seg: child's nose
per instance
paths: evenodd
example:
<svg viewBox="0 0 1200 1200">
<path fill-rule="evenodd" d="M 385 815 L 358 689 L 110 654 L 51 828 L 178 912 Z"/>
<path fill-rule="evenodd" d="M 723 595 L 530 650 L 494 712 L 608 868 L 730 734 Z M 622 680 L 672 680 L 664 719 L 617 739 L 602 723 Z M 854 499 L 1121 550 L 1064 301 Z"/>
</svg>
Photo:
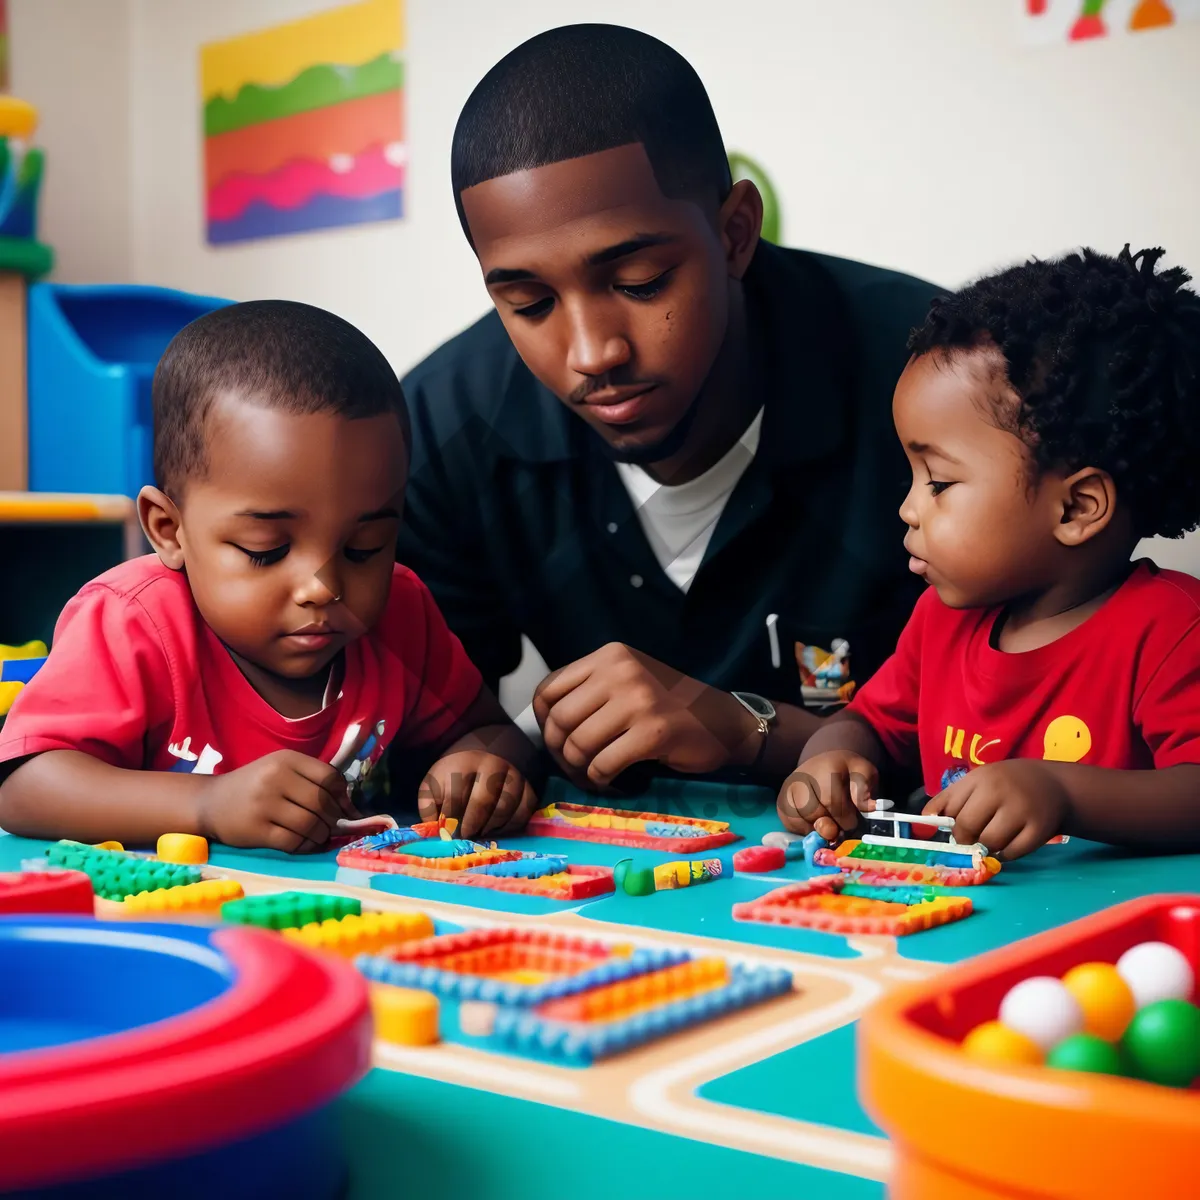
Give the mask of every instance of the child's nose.
<svg viewBox="0 0 1200 1200">
<path fill-rule="evenodd" d="M 295 602 L 302 606 L 324 606 L 332 603 L 341 598 L 340 581 L 328 566 L 297 585 L 294 594 Z"/>
<path fill-rule="evenodd" d="M 914 501 L 911 489 L 901 506 L 899 510 L 899 515 L 901 519 L 909 528 L 914 529 L 919 528 L 919 519 L 917 511 L 917 507 Z"/>
</svg>

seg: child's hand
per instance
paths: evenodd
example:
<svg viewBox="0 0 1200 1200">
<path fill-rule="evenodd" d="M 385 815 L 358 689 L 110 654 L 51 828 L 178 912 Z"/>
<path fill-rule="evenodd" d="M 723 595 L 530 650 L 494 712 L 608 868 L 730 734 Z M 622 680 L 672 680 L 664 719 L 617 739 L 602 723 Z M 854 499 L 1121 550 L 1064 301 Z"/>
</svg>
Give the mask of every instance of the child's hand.
<svg viewBox="0 0 1200 1200">
<path fill-rule="evenodd" d="M 537 806 L 537 796 L 520 770 L 498 755 L 479 749 L 465 749 L 446 754 L 431 767 L 420 789 L 418 800 L 420 814 L 423 820 L 436 820 L 440 815 L 459 819 L 459 836 L 469 839 L 485 835 L 498 836 L 523 829 Z"/>
<path fill-rule="evenodd" d="M 204 791 L 199 816 L 200 826 L 205 836 L 232 846 L 276 849 L 291 853 L 316 849 L 337 832 L 337 822 L 341 817 L 357 818 L 361 817 L 349 800 L 345 778 L 329 764 L 294 751 L 282 749 L 227 774 L 212 777 Z"/>
<path fill-rule="evenodd" d="M 870 761 L 858 754 L 841 750 L 830 750 L 803 761 L 784 783 L 777 800 L 777 810 L 785 828 L 793 832 L 806 835 L 814 829 L 828 841 L 835 841 L 840 831 L 850 832 L 857 826 L 859 810 L 869 812 L 878 783 L 878 771 Z"/>
<path fill-rule="evenodd" d="M 1058 834 L 1069 811 L 1069 797 L 1054 774 L 1040 760 L 1012 759 L 975 768 L 929 801 L 923 810 L 926 815 L 942 814 L 956 818 L 952 836 L 961 844 L 982 843 L 991 855 L 1010 860 L 1020 857 L 1039 847 Z"/>
</svg>

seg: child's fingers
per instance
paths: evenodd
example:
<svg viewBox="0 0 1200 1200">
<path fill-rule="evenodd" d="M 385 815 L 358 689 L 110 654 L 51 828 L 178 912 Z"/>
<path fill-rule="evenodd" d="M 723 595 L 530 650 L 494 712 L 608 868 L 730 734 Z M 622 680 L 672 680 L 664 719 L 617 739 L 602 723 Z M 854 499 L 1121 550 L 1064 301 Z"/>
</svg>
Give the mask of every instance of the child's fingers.
<svg viewBox="0 0 1200 1200">
<path fill-rule="evenodd" d="M 482 828 L 481 835 L 494 834 L 510 825 L 521 803 L 524 786 L 524 780 L 520 773 L 510 766 L 502 783 L 500 794 Z"/>
<path fill-rule="evenodd" d="M 806 836 L 813 827 L 812 821 L 816 816 L 825 815 L 818 798 L 814 807 L 815 793 L 808 780 L 804 777 L 790 780 L 786 783 L 777 800 L 777 813 L 787 830 Z"/>
<path fill-rule="evenodd" d="M 472 782 L 461 811 L 460 826 L 460 836 L 468 839 L 478 837 L 482 834 L 494 810 L 504 797 L 509 770 L 507 763 L 500 763 L 497 770 L 497 760 L 484 760 L 473 774 Z M 513 798 L 514 806 L 519 794 Z"/>
<path fill-rule="evenodd" d="M 859 814 L 851 795 L 851 780 L 845 775 L 838 773 L 831 778 L 829 792 L 825 807 L 831 822 L 819 818 L 814 824 L 818 831 L 828 840 L 833 840 L 840 831 L 850 832 L 858 826 Z M 821 826 L 828 823 L 834 824 L 832 834 L 826 832 Z"/>
<path fill-rule="evenodd" d="M 1039 848 L 1046 841 L 1046 835 L 1035 826 L 1027 825 L 1003 848 L 1002 859 L 1007 862 L 1015 860 Z M 999 854 L 999 848 L 993 849 L 991 843 L 985 842 L 990 852 Z"/>
</svg>

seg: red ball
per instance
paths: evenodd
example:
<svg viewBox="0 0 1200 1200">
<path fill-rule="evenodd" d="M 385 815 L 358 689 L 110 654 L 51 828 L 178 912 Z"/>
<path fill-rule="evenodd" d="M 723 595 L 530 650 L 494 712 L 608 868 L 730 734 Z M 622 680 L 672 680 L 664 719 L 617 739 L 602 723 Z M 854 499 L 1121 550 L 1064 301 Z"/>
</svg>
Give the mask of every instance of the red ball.
<svg viewBox="0 0 1200 1200">
<path fill-rule="evenodd" d="M 740 872 L 769 872 L 782 868 L 786 862 L 786 851 L 780 847 L 760 845 L 747 847 L 735 852 L 733 856 L 734 870 Z"/>
</svg>

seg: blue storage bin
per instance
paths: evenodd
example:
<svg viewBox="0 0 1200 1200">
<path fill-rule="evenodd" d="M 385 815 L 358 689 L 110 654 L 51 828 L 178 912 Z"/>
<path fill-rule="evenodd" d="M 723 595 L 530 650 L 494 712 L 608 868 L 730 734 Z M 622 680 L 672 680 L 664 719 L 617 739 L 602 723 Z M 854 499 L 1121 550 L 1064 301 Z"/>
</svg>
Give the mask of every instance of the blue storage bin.
<svg viewBox="0 0 1200 1200">
<path fill-rule="evenodd" d="M 38 283 L 29 288 L 28 325 L 29 483 L 30 491 L 136 495 L 141 487 L 153 482 L 151 388 L 153 372 L 168 343 L 187 323 L 230 302 L 159 287 L 127 285 L 73 285 Z"/>
</svg>

